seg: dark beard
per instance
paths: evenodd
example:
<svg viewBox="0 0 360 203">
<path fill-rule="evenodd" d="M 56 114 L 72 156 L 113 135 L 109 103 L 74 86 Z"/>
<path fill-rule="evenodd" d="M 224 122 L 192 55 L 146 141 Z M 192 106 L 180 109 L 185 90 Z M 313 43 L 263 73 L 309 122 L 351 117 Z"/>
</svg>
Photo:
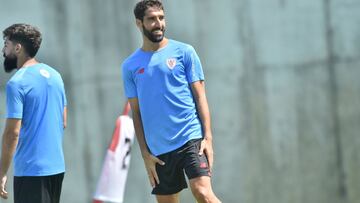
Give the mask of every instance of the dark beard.
<svg viewBox="0 0 360 203">
<path fill-rule="evenodd" d="M 3 56 L 5 57 L 4 60 L 4 64 L 3 62 L 5 72 L 8 73 L 12 72 L 15 69 L 17 69 L 17 57 L 12 57 L 14 58 Z"/>
<path fill-rule="evenodd" d="M 161 36 L 156 35 L 152 34 L 153 31 L 158 30 L 159 30 L 159 28 L 154 29 L 150 31 L 148 30 L 143 26 L 142 25 L 143 29 L 143 32 L 146 37 L 152 42 L 154 43 L 158 43 L 162 41 L 164 37 L 165 28 L 160 29 L 163 33 Z"/>
</svg>

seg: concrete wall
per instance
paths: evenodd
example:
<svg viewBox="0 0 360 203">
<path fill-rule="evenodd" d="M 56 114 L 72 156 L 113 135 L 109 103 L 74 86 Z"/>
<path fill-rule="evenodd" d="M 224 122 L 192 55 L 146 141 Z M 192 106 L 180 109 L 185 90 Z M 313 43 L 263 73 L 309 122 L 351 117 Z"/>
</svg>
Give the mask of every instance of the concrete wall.
<svg viewBox="0 0 360 203">
<path fill-rule="evenodd" d="M 360 168 L 360 81 L 358 77 L 360 73 L 360 2 L 356 0 L 247 0 L 199 1 L 183 0 L 179 1 L 165 1 L 167 22 L 167 37 L 193 44 L 201 58 L 206 76 L 208 97 L 212 114 L 215 150 L 214 189 L 223 202 L 272 203 L 355 203 L 360 202 L 360 177 L 358 172 Z M 141 37 L 135 26 L 132 11 L 135 1 L 115 0 L 31 0 L 27 1 L 13 0 L 0 0 L 0 30 L 16 22 L 26 22 L 39 26 L 45 38 L 37 59 L 56 67 L 63 75 L 67 91 L 69 110 L 69 123 L 64 142 L 67 170 L 63 189 L 62 202 L 72 203 L 89 202 L 96 185 L 106 148 L 109 143 L 116 118 L 120 113 L 125 100 L 122 85 L 120 67 L 121 61 L 141 44 Z M 154 202 L 136 142 L 132 152 L 132 159 L 125 199 L 127 203 Z M 2 132 L 4 120 L 5 83 L 9 77 L 1 69 L 0 82 L 0 127 Z M 183 202 L 195 202 L 187 189 L 181 196 Z"/>
</svg>

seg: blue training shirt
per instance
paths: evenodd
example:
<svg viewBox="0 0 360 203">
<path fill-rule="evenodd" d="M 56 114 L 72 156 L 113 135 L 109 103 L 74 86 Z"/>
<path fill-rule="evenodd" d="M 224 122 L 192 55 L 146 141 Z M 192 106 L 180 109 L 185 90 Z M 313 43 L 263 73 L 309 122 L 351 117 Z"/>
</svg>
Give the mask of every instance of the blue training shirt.
<svg viewBox="0 0 360 203">
<path fill-rule="evenodd" d="M 155 52 L 145 51 L 138 49 L 123 62 L 122 67 L 122 74 L 126 96 L 129 98 L 138 98 L 145 138 L 147 144 L 152 154 L 156 156 L 162 154 L 172 151 L 180 147 L 192 139 L 202 138 L 202 126 L 196 108 L 195 102 L 192 95 L 190 84 L 196 81 L 204 80 L 204 76 L 200 60 L 192 46 L 173 40 L 169 40 L 167 45 L 161 49 Z"/>
<path fill-rule="evenodd" d="M 7 101 L 7 118 L 21 119 L 22 121 L 19 139 L 14 158 L 14 176 L 44 176 L 57 174 L 65 171 L 65 166 L 62 146 L 63 134 L 63 112 L 66 105 L 66 99 L 63 81 L 60 75 L 57 71 L 45 64 L 40 63 L 29 67 L 21 68 L 16 72 L 8 82 L 6 87 Z"/>
</svg>

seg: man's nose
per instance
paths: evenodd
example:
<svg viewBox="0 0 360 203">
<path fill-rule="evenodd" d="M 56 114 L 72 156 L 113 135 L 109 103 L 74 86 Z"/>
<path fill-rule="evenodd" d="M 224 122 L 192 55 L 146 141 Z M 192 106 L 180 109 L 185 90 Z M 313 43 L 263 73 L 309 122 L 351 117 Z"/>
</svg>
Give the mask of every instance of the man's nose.
<svg viewBox="0 0 360 203">
<path fill-rule="evenodd" d="M 161 21 L 158 17 L 155 21 L 155 25 L 156 27 L 160 27 L 161 25 Z"/>
</svg>

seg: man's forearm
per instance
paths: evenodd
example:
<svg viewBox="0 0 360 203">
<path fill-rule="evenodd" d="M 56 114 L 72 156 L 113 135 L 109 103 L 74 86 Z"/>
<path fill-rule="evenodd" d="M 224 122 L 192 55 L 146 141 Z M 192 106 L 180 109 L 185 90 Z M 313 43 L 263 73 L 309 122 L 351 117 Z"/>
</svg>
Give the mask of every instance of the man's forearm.
<svg viewBox="0 0 360 203">
<path fill-rule="evenodd" d="M 4 132 L 2 142 L 1 162 L 0 171 L 0 175 L 3 176 L 6 174 L 10 166 L 13 155 L 16 149 L 16 148 L 18 141 L 18 134 L 14 132 L 13 133 L 9 132 Z"/>
<path fill-rule="evenodd" d="M 143 126 L 141 121 L 141 117 L 139 113 L 134 113 L 133 111 L 133 120 L 134 124 L 135 132 L 138 142 L 141 152 L 142 156 L 145 156 L 149 154 L 149 150 L 148 150 L 144 135 Z"/>
<path fill-rule="evenodd" d="M 0 171 L 0 175 L 3 176 L 6 174 L 10 166 L 13 155 L 16 149 L 17 143 L 18 145 L 18 141 L 21 125 L 21 120 L 19 119 L 7 119 L 6 122 L 5 128 L 2 139 L 2 146 Z"/>
<path fill-rule="evenodd" d="M 210 113 L 207 101 L 205 95 L 203 95 L 199 97 L 199 102 L 198 100 L 197 108 L 202 125 L 202 126 L 204 133 L 204 138 L 209 139 L 213 138 L 212 137 L 211 126 L 211 122 Z"/>
<path fill-rule="evenodd" d="M 195 96 L 197 110 L 199 115 L 202 126 L 202 128 L 205 140 L 206 139 L 212 139 L 211 122 L 211 118 L 208 104 L 207 99 L 205 93 L 205 91 L 202 92 L 202 93 Z"/>
<path fill-rule="evenodd" d="M 197 110 L 202 126 L 203 134 L 205 139 L 211 140 L 212 138 L 211 125 L 211 120 L 209 108 L 205 92 L 205 85 L 204 81 L 199 81 L 192 83 L 191 87 L 193 95 L 195 101 Z"/>
</svg>

